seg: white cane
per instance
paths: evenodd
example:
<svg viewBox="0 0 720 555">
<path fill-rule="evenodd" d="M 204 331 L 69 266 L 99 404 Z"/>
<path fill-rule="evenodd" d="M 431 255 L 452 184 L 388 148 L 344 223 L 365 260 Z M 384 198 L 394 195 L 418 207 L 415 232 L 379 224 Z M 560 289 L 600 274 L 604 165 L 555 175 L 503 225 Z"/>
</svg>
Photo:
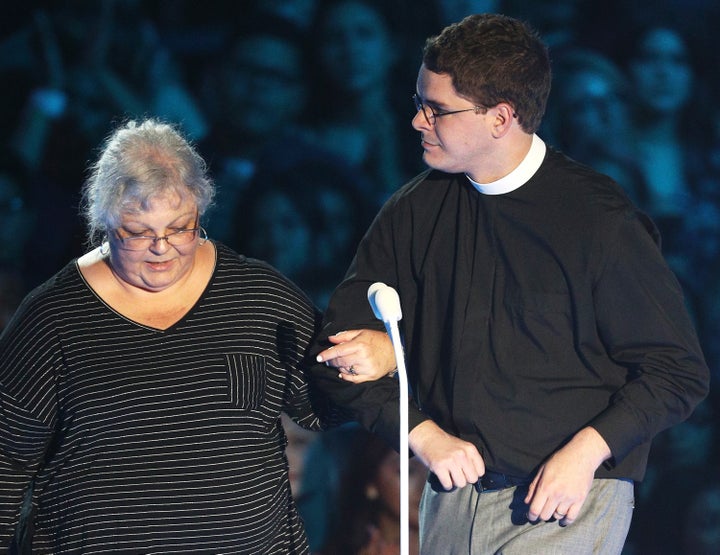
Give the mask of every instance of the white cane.
<svg viewBox="0 0 720 555">
<path fill-rule="evenodd" d="M 408 435 L 408 390 L 407 377 L 403 349 L 397 323 L 402 317 L 400 302 L 398 294 L 395 289 L 377 281 L 368 288 L 368 300 L 376 317 L 384 322 L 393 346 L 398 374 L 400 395 L 400 448 L 400 555 L 407 555 L 409 547 L 409 460 Z"/>
</svg>

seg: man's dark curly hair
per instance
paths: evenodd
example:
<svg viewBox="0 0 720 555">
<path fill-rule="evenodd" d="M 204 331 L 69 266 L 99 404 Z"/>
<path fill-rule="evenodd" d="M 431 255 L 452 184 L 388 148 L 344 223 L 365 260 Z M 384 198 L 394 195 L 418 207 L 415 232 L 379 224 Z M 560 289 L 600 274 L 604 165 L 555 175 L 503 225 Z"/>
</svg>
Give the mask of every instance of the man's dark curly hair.
<svg viewBox="0 0 720 555">
<path fill-rule="evenodd" d="M 433 72 L 449 75 L 458 94 L 481 106 L 490 108 L 504 101 L 512 106 L 522 129 L 528 133 L 536 133 L 544 114 L 551 83 L 551 70 L 548 49 L 535 31 L 522 21 L 499 14 L 478 14 L 469 16 L 459 22 L 446 27 L 440 34 L 427 40 L 424 49 L 423 63 L 427 69 Z"/>
</svg>

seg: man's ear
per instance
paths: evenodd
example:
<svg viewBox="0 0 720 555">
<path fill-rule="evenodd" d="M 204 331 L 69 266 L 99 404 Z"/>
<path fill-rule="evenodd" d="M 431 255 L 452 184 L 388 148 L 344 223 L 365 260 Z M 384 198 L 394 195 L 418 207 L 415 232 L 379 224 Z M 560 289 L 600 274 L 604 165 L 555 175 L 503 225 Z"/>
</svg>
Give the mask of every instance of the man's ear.
<svg viewBox="0 0 720 555">
<path fill-rule="evenodd" d="M 491 109 L 495 111 L 495 118 L 493 127 L 493 131 L 496 138 L 499 138 L 503 136 L 509 131 L 516 116 L 513 108 L 509 103 L 502 102 Z"/>
</svg>

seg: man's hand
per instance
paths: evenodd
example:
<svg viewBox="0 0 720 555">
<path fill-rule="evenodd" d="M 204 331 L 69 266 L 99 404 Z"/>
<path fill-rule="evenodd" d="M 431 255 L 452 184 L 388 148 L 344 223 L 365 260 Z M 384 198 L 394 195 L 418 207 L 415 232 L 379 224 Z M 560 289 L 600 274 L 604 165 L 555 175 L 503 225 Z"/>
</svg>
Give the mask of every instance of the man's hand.
<svg viewBox="0 0 720 555">
<path fill-rule="evenodd" d="M 379 379 L 391 373 L 395 368 L 395 358 L 392 343 L 387 333 L 379 331 L 363 329 L 365 330 L 351 330 L 340 332 L 327 338 L 335 345 L 317 354 L 317 362 L 324 362 L 329 366 L 337 368 L 341 379 L 355 383 L 360 383 Z"/>
<path fill-rule="evenodd" d="M 592 485 L 595 472 L 600 464 L 611 457 L 611 452 L 606 442 L 594 428 L 588 427 L 577 433 L 569 443 L 555 453 L 543 464 L 530 485 L 525 501 L 529 506 L 528 519 L 533 522 L 539 519 L 546 521 L 555 518 L 563 525 L 571 524 L 578 516 Z"/>
<path fill-rule="evenodd" d="M 409 446 L 413 452 L 437 477 L 443 487 L 447 490 L 457 487 L 461 488 L 469 484 L 474 484 L 485 472 L 484 462 L 476 447 L 472 444 L 447 433 L 431 420 L 427 420 L 412 429 L 408 437 Z"/>
</svg>

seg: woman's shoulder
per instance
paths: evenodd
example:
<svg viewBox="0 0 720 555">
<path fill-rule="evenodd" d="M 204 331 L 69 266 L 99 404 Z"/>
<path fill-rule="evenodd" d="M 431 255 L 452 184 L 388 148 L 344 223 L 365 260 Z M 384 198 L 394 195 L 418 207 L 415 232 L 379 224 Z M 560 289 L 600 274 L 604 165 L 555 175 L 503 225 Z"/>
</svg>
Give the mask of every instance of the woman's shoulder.
<svg viewBox="0 0 720 555">
<path fill-rule="evenodd" d="M 301 304 L 310 306 L 312 303 L 307 296 L 295 283 L 266 261 L 239 253 L 219 242 L 215 242 L 218 254 L 216 276 L 218 282 L 233 282 L 237 287 L 250 288 L 245 291 L 251 292 L 259 298 L 269 295 L 286 299 Z"/>
<path fill-rule="evenodd" d="M 75 259 L 74 259 L 46 281 L 35 287 L 27 293 L 15 311 L 11 320 L 8 324 L 8 328 L 20 322 L 26 322 L 37 331 L 44 325 L 51 325 L 70 311 L 80 302 L 82 302 L 87 291 L 79 274 Z"/>
<path fill-rule="evenodd" d="M 52 276 L 42 283 L 33 288 L 26 296 L 26 300 L 31 299 L 45 299 L 57 296 L 71 296 L 84 291 L 83 286 L 83 282 L 80 276 L 77 259 L 74 259 L 69 262 Z"/>
<path fill-rule="evenodd" d="M 223 243 L 219 241 L 212 241 L 215 245 L 217 254 L 217 271 L 228 275 L 232 277 L 248 279 L 254 276 L 258 278 L 265 278 L 275 280 L 284 278 L 281 273 L 274 268 L 266 261 L 239 253 Z"/>
</svg>

